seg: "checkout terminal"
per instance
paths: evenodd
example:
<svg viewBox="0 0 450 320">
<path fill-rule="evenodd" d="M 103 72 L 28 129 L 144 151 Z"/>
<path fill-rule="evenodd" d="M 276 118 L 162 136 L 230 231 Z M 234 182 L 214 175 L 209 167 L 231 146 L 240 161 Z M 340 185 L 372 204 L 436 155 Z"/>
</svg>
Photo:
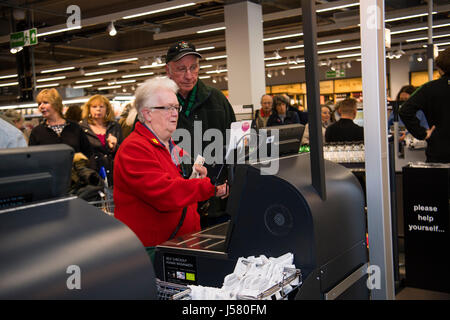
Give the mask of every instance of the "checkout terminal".
<svg viewBox="0 0 450 320">
<path fill-rule="evenodd" d="M 369 292 L 366 285 L 366 275 L 368 256 L 365 237 L 366 229 L 366 220 L 364 210 L 364 194 L 358 181 L 350 170 L 338 164 L 325 160 L 327 199 L 320 198 L 311 184 L 310 154 L 295 154 L 270 161 L 279 161 L 279 172 L 274 175 L 264 175 L 261 171 L 269 161 L 251 164 L 240 164 L 233 166 L 234 176 L 226 210 L 231 216 L 231 220 L 198 232 L 175 238 L 156 247 L 156 251 L 154 267 L 156 276 L 164 281 L 185 284 L 220 287 L 225 276 L 233 272 L 237 259 L 241 257 L 264 255 L 268 257 L 275 257 L 290 252 L 294 254 L 294 263 L 302 272 L 303 284 L 298 290 L 295 299 L 369 299 Z"/>
</svg>

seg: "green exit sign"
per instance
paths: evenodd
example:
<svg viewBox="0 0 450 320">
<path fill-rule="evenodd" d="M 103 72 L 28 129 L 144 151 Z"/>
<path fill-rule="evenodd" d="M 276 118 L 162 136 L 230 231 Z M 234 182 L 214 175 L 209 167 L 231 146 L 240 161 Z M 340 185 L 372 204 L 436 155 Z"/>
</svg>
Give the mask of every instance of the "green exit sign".
<svg viewBox="0 0 450 320">
<path fill-rule="evenodd" d="M 340 70 L 332 71 L 334 70 L 330 70 L 326 72 L 326 78 L 338 78 L 345 77 L 345 70 Z"/>
<path fill-rule="evenodd" d="M 35 45 L 38 43 L 37 34 L 37 28 L 27 30 L 18 32 L 10 34 L 10 47 L 13 48 Z"/>
</svg>

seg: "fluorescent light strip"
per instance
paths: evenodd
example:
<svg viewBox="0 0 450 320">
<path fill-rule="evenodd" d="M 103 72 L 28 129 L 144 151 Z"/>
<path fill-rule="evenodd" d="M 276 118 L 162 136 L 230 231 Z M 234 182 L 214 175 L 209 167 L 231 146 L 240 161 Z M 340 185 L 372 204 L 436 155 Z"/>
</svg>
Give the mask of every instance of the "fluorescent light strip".
<svg viewBox="0 0 450 320">
<path fill-rule="evenodd" d="M 8 83 L 2 83 L 1 82 L 0 87 L 4 87 L 17 85 L 20 83 L 16 82 L 12 82 Z"/>
<path fill-rule="evenodd" d="M 197 48 L 196 51 L 203 51 L 215 49 L 215 48 L 214 46 L 210 46 L 210 47 Z"/>
<path fill-rule="evenodd" d="M 82 98 L 78 99 L 73 99 L 67 100 L 63 100 L 63 104 L 67 104 L 84 103 L 86 102 L 90 99 L 88 98 Z"/>
<path fill-rule="evenodd" d="M 102 74 L 113 73 L 118 71 L 117 69 L 113 69 L 111 70 L 107 70 L 99 71 L 95 72 L 85 73 L 85 76 L 88 76 Z"/>
<path fill-rule="evenodd" d="M 361 49 L 361 46 L 356 46 L 354 47 L 340 48 L 336 49 L 324 50 L 318 51 L 318 54 L 330 53 L 334 52 L 347 51 Z"/>
<path fill-rule="evenodd" d="M 302 45 L 296 45 L 290 46 L 286 46 L 284 49 L 288 50 L 291 49 L 303 48 L 304 47 L 303 43 Z"/>
<path fill-rule="evenodd" d="M 352 3 L 350 4 L 342 5 L 334 7 L 327 8 L 323 9 L 316 10 L 316 12 L 323 12 L 335 10 L 351 7 L 355 6 L 359 6 L 359 3 Z"/>
<path fill-rule="evenodd" d="M 211 78 L 211 76 L 199 76 L 199 79 L 207 79 Z"/>
<path fill-rule="evenodd" d="M 91 84 L 86 85 L 74 86 L 71 88 L 75 89 L 78 89 L 92 87 L 93 85 Z"/>
<path fill-rule="evenodd" d="M 280 63 L 276 63 L 266 64 L 266 67 L 279 66 L 283 65 L 287 65 L 289 63 L 285 62 L 278 62 Z"/>
<path fill-rule="evenodd" d="M 435 43 L 436 46 L 442 46 L 449 45 L 450 43 L 450 42 L 446 42 L 444 43 Z"/>
<path fill-rule="evenodd" d="M 40 32 L 38 30 L 37 37 L 53 34 L 57 33 L 64 32 L 72 30 L 80 29 L 83 27 L 79 26 L 75 26 L 77 27 L 73 27 L 61 29 L 56 30 L 42 33 L 38 33 Z"/>
<path fill-rule="evenodd" d="M 289 61 L 289 64 L 291 64 L 304 63 L 305 61 L 306 60 L 302 59 L 298 61 L 297 60 L 291 61 Z"/>
<path fill-rule="evenodd" d="M 221 30 L 225 30 L 227 28 L 225 27 L 216 27 L 218 28 L 214 28 L 202 30 L 195 32 L 199 34 L 204 33 L 217 31 Z"/>
<path fill-rule="evenodd" d="M 120 85 L 117 85 L 113 86 L 109 86 L 96 88 L 99 90 L 106 90 L 119 88 L 123 87 Z"/>
<path fill-rule="evenodd" d="M 296 69 L 305 68 L 305 65 L 301 65 L 299 66 L 294 66 L 288 68 L 290 69 Z"/>
<path fill-rule="evenodd" d="M 186 3 L 188 4 L 184 4 L 166 8 L 154 10 L 142 13 L 127 16 L 121 17 L 124 19 L 131 19 L 133 18 L 151 14 L 158 13 L 171 10 L 177 9 L 181 8 L 195 5 L 195 3 Z"/>
<path fill-rule="evenodd" d="M 165 64 L 152 64 L 150 65 L 140 66 L 140 69 L 152 68 L 156 68 L 165 66 Z"/>
<path fill-rule="evenodd" d="M 346 58 L 353 57 L 361 56 L 361 53 L 355 53 L 355 54 L 339 55 L 336 57 L 340 59 L 342 58 Z"/>
<path fill-rule="evenodd" d="M 96 82 L 101 81 L 104 79 L 102 78 L 96 78 L 94 79 L 89 79 L 76 81 L 75 83 L 81 83 Z"/>
<path fill-rule="evenodd" d="M 136 58 L 130 58 L 117 60 L 111 61 L 101 62 L 97 64 L 99 65 L 105 65 L 118 63 L 134 61 L 138 60 L 138 58 L 134 57 Z"/>
<path fill-rule="evenodd" d="M 10 75 L 0 76 L 0 79 L 4 79 L 17 77 L 19 75 L 17 74 L 12 74 Z"/>
<path fill-rule="evenodd" d="M 391 35 L 399 34 L 404 33 L 419 31 L 423 30 L 427 30 L 428 28 L 428 26 L 424 27 L 422 27 L 410 29 L 396 31 L 392 32 L 391 30 Z M 433 25 L 432 28 L 438 28 L 450 26 L 450 23 L 446 23 L 446 24 L 437 25 Z"/>
<path fill-rule="evenodd" d="M 296 34 L 291 34 L 279 36 L 271 37 L 262 39 L 264 40 L 262 41 L 267 41 L 283 39 L 288 38 L 294 37 L 298 37 L 303 36 L 303 33 L 294 33 Z"/>
<path fill-rule="evenodd" d="M 40 88 L 54 87 L 59 86 L 59 83 L 50 83 L 52 84 L 48 84 L 36 86 L 37 89 Z"/>
<path fill-rule="evenodd" d="M 66 79 L 66 76 L 57 76 L 59 77 L 55 77 L 40 79 L 35 80 L 38 82 L 43 82 L 50 81 L 59 80 Z"/>
<path fill-rule="evenodd" d="M 282 59 L 282 57 L 277 57 L 274 56 L 265 58 L 264 57 L 264 61 L 277 60 Z"/>
<path fill-rule="evenodd" d="M 149 76 L 154 75 L 154 72 L 149 72 L 145 73 L 141 73 L 135 74 L 125 75 L 120 78 L 129 78 L 136 77 L 145 76 Z"/>
<path fill-rule="evenodd" d="M 76 68 L 72 66 L 70 67 L 65 67 L 53 69 L 43 70 L 42 69 L 41 73 L 50 73 L 54 72 L 63 71 L 72 70 Z"/>
<path fill-rule="evenodd" d="M 202 65 L 204 66 L 200 66 L 200 69 L 210 68 L 214 66 L 212 65 Z"/>
<path fill-rule="evenodd" d="M 227 55 L 223 55 L 221 56 L 208 57 L 204 59 L 206 60 L 214 60 L 227 58 Z"/>
<path fill-rule="evenodd" d="M 406 42 L 412 42 L 428 40 L 428 37 L 420 37 L 422 38 L 407 39 Z M 450 34 L 445 34 L 443 35 L 437 35 L 432 37 L 432 39 L 442 38 L 445 37 L 449 37 L 450 35 Z"/>
<path fill-rule="evenodd" d="M 407 16 L 399 17 L 395 18 L 385 19 L 385 22 L 390 22 L 402 20 L 414 18 L 419 17 L 426 16 L 429 14 L 427 13 L 421 13 L 423 14 L 418 14 Z M 432 12 L 432 14 L 437 14 L 437 12 Z"/>
<path fill-rule="evenodd" d="M 134 99 L 136 97 L 132 96 L 117 96 L 113 98 L 113 100 L 126 101 L 130 101 Z"/>
<path fill-rule="evenodd" d="M 224 70 L 219 70 L 207 71 L 206 74 L 222 73 L 227 72 L 227 70 L 228 69 L 222 69 Z"/>
<path fill-rule="evenodd" d="M 120 81 L 116 81 L 108 82 L 108 86 L 120 84 L 133 83 L 137 81 L 135 80 L 124 80 Z"/>
<path fill-rule="evenodd" d="M 336 40 L 332 40 L 326 41 L 318 42 L 317 45 L 323 45 L 337 43 L 339 43 L 343 40 L 337 39 Z"/>
<path fill-rule="evenodd" d="M 20 108 L 37 107 L 37 103 L 34 103 L 30 104 L 24 104 L 14 105 L 0 106 L 0 110 L 4 110 L 11 109 Z"/>
</svg>

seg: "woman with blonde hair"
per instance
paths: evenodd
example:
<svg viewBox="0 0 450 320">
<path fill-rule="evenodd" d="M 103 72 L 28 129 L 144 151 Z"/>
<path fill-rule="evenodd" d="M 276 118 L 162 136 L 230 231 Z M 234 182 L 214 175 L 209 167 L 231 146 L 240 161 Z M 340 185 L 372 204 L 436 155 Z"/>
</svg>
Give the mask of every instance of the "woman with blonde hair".
<svg viewBox="0 0 450 320">
<path fill-rule="evenodd" d="M 63 117 L 63 105 L 61 96 L 55 88 L 41 90 L 36 98 L 38 104 L 38 108 L 43 117 L 43 121 L 37 126 L 32 129 L 29 139 L 29 146 L 36 145 L 58 144 L 62 143 L 70 146 L 74 149 L 75 153 L 81 152 L 88 157 L 91 155 L 91 148 L 88 139 L 79 125 L 75 122 L 67 120 Z"/>
<path fill-rule="evenodd" d="M 98 172 L 104 167 L 109 185 L 113 185 L 113 168 L 114 158 L 120 144 L 123 140 L 123 136 L 121 127 L 115 120 L 114 111 L 109 100 L 104 95 L 94 95 L 83 106 L 81 126 L 84 132 L 87 136 L 92 148 L 93 152 L 90 158 L 90 167 Z"/>
</svg>

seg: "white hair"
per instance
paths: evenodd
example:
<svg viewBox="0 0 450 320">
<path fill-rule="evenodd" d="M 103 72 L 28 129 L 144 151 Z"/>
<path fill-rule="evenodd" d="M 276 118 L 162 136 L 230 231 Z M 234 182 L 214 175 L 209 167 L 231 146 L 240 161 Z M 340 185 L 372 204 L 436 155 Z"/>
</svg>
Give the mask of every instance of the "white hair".
<svg viewBox="0 0 450 320">
<path fill-rule="evenodd" d="M 141 112 L 142 108 L 149 106 L 154 106 L 157 102 L 159 95 L 159 90 L 164 89 L 172 91 L 176 94 L 179 88 L 177 84 L 171 79 L 167 77 L 156 77 L 147 80 L 140 86 L 138 88 L 135 93 L 135 107 L 139 121 L 144 122 L 144 118 Z"/>
</svg>

